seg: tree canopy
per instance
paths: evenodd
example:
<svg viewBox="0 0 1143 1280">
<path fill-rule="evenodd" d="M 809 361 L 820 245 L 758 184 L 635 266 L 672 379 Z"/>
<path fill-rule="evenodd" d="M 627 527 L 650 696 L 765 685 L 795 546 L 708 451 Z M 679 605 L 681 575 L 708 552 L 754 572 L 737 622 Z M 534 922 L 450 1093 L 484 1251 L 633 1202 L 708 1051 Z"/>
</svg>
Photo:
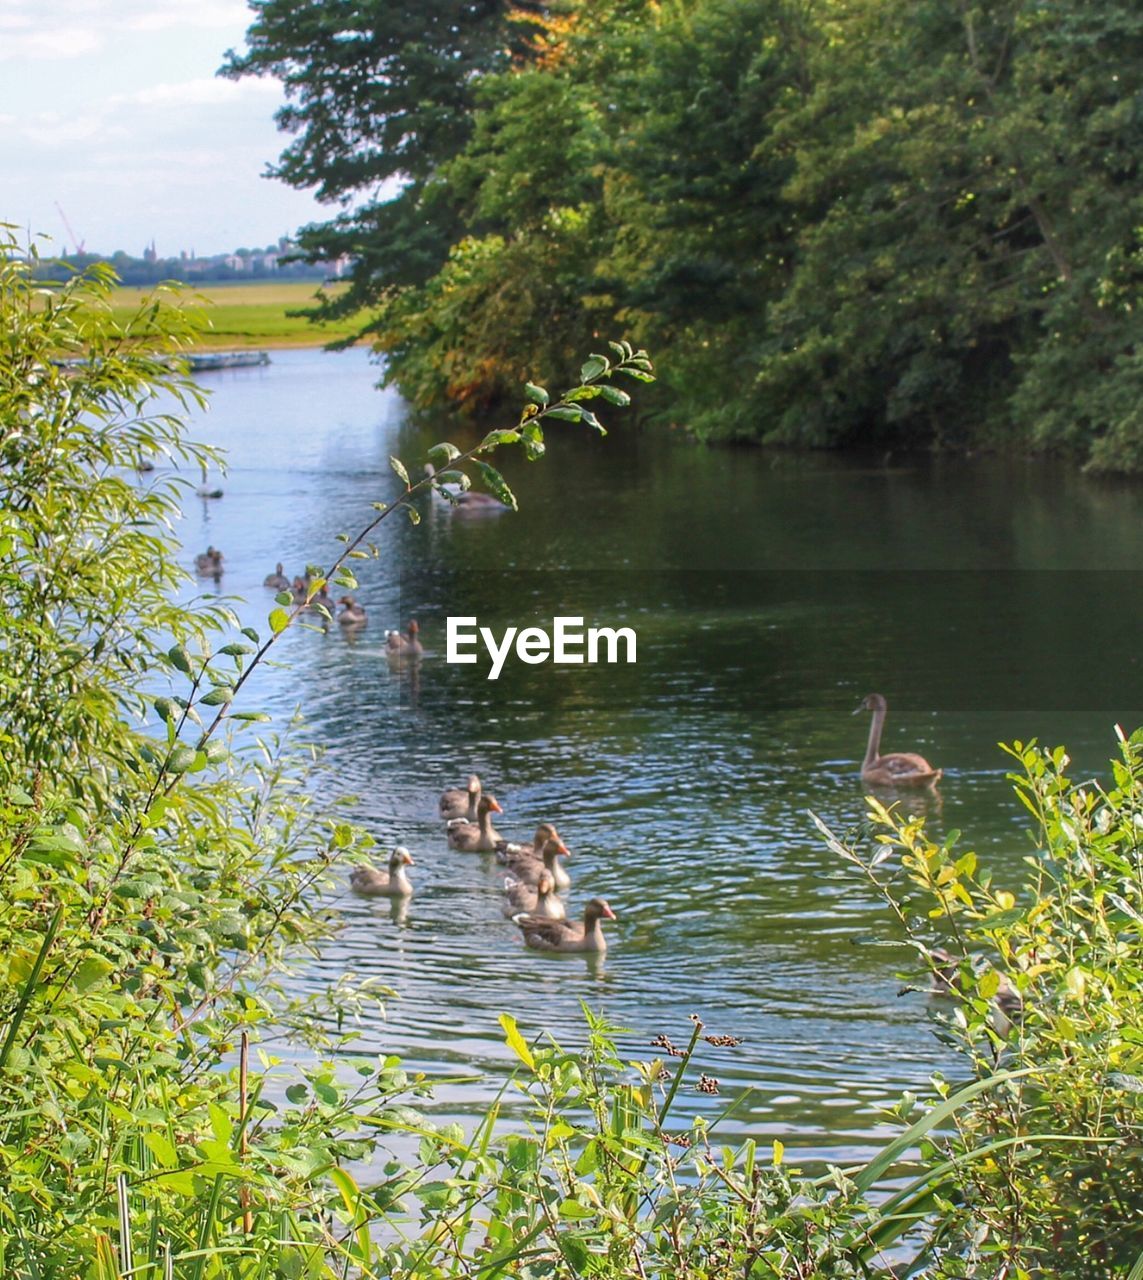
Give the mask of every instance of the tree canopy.
<svg viewBox="0 0 1143 1280">
<path fill-rule="evenodd" d="M 991 446 L 1066 452 L 1099 469 L 1143 468 L 1138 293 L 1143 264 L 1143 13 L 1124 0 L 1094 7 L 1075 0 L 895 4 L 887 0 L 567 0 L 547 5 L 431 3 L 423 6 L 255 0 L 247 52 L 229 55 L 226 74 L 276 74 L 291 98 L 280 123 L 294 135 L 274 172 L 344 206 L 329 222 L 305 229 L 302 243 L 312 256 L 356 255 L 355 289 L 342 303 L 373 307 L 369 328 L 388 357 L 388 377 L 421 404 L 489 405 L 532 367 L 566 378 L 587 334 L 619 325 L 660 354 L 662 403 L 671 417 L 700 436 L 802 445 Z"/>
</svg>

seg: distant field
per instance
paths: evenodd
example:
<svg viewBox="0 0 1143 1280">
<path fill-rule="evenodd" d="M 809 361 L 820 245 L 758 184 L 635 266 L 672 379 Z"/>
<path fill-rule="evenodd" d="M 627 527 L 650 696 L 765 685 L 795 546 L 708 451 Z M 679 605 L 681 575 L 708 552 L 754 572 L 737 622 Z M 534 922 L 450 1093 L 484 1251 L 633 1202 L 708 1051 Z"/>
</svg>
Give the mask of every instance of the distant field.
<svg viewBox="0 0 1143 1280">
<path fill-rule="evenodd" d="M 188 290 L 187 299 L 200 303 L 209 322 L 198 345 L 201 349 L 240 349 L 252 347 L 278 348 L 322 345 L 351 335 L 357 327 L 353 322 L 336 325 L 316 325 L 301 317 L 287 315 L 289 311 L 310 307 L 319 286 L 313 281 L 294 282 L 213 283 Z M 113 306 L 126 315 L 151 291 L 151 286 L 119 287 L 114 293 Z"/>
</svg>

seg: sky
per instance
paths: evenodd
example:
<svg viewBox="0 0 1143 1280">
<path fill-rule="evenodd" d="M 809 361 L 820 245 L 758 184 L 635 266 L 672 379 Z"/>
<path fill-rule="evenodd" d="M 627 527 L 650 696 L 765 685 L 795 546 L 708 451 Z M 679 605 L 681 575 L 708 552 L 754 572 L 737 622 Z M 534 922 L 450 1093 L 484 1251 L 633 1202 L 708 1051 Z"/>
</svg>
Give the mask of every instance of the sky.
<svg viewBox="0 0 1143 1280">
<path fill-rule="evenodd" d="M 310 221 L 327 219 L 335 211 L 263 174 L 288 141 L 272 121 L 283 96 L 277 81 L 252 79 L 234 82 L 215 77 L 227 48 L 240 48 L 251 16 L 244 0 L 0 0 L 0 221 L 52 238 L 51 253 L 75 248 L 60 209 L 85 249 L 109 254 L 120 249 L 139 257 L 153 240 L 161 258 L 194 251 L 201 255 L 268 246 Z"/>
</svg>

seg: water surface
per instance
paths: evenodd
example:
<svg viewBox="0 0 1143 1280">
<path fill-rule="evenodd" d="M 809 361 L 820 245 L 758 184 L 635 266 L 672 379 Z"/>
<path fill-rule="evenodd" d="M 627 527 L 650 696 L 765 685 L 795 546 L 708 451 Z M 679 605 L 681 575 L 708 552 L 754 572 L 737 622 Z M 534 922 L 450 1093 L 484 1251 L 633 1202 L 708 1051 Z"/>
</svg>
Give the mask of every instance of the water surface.
<svg viewBox="0 0 1143 1280">
<path fill-rule="evenodd" d="M 1113 748 L 1112 725 L 1140 722 L 1138 565 L 1143 493 L 1034 463 L 799 457 L 698 449 L 665 433 L 638 432 L 615 411 L 607 440 L 570 425 L 553 427 L 545 461 L 504 460 L 521 513 L 473 519 L 425 502 L 421 526 L 389 520 L 358 576 L 371 623 L 362 635 L 291 633 L 282 648 L 289 667 L 258 679 L 253 697 L 282 721 L 300 703 L 356 813 L 385 847 L 400 841 L 414 852 L 416 893 L 404 919 L 392 920 L 388 904 L 342 898 L 346 929 L 302 982 L 325 982 L 348 970 L 385 981 L 398 993 L 362 1042 L 443 1080 L 436 1108 L 461 1119 L 477 1115 L 510 1064 L 496 1015 L 513 1012 L 527 1035 L 544 1029 L 569 1045 L 582 1040 L 581 1001 L 631 1031 L 624 1046 L 640 1057 L 658 1032 L 685 1042 L 693 1012 L 743 1045 L 703 1053 L 700 1066 L 722 1082 L 722 1097 L 687 1096 L 683 1109 L 711 1114 L 749 1089 L 725 1127 L 729 1136 L 779 1137 L 801 1156 L 860 1157 L 887 1131 L 878 1110 L 953 1064 L 934 1038 L 919 994 L 900 994 L 907 955 L 882 903 L 847 876 L 814 832 L 808 810 L 847 830 L 864 812 L 858 770 L 868 724 L 850 714 L 863 694 L 878 689 L 891 701 L 885 748 L 919 751 L 946 770 L 939 798 L 925 805 L 935 835 L 955 829 L 1013 883 L 1030 845 L 998 741 L 1066 742 L 1080 772 L 1098 775 Z M 279 352 L 270 367 L 211 376 L 212 404 L 193 432 L 230 453 L 222 501 L 189 502 L 183 532 L 188 563 L 210 542 L 226 553 L 225 592 L 244 597 L 243 616 L 260 626 L 271 603 L 261 579 L 281 559 L 290 573 L 332 559 L 338 533 L 358 530 L 395 490 L 388 454 L 414 461 L 457 428 L 413 426 L 364 353 Z M 475 770 L 503 803 L 502 832 L 526 840 L 540 820 L 553 820 L 573 852 L 571 912 L 592 895 L 606 896 L 619 917 L 603 960 L 531 954 L 502 914 L 495 861 L 448 851 L 436 813 L 438 793 Z M 509 666 L 494 684 L 486 668 L 443 662 L 445 616 L 471 613 L 490 626 L 546 624 L 557 612 L 638 630 L 636 666 Z M 414 616 L 431 651 L 416 678 L 388 671 L 382 632 Z"/>
</svg>

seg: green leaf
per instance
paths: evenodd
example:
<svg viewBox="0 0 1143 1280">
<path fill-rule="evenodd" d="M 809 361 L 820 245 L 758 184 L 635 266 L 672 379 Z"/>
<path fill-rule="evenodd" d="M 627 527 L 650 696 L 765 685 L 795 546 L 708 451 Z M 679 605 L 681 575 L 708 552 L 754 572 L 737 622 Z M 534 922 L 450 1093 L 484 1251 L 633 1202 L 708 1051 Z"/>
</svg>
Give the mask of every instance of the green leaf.
<svg viewBox="0 0 1143 1280">
<path fill-rule="evenodd" d="M 610 368 L 610 361 L 604 356 L 592 354 L 582 367 L 580 375 L 582 383 L 589 383 L 605 372 Z"/>
<path fill-rule="evenodd" d="M 476 459 L 475 464 L 478 469 L 485 484 L 493 495 L 506 506 L 514 511 L 518 510 L 516 499 L 514 495 L 499 472 L 489 464 Z"/>
<path fill-rule="evenodd" d="M 190 674 L 191 669 L 191 664 L 189 656 L 186 650 L 180 645 L 175 645 L 168 652 L 167 656 L 172 666 L 184 673 Z"/>
<path fill-rule="evenodd" d="M 194 749 L 184 744 L 179 744 L 172 751 L 166 766 L 167 772 L 178 775 L 184 773 L 194 765 L 197 753 Z"/>
<path fill-rule="evenodd" d="M 573 1199 L 566 1199 L 559 1206 L 559 1216 L 564 1219 L 579 1220 L 589 1219 L 595 1217 L 595 1211 Z"/>
<path fill-rule="evenodd" d="M 293 602 L 293 597 L 291 592 L 287 591 L 281 591 L 276 594 L 274 598 L 276 604 L 285 607 L 290 606 Z"/>
<path fill-rule="evenodd" d="M 214 688 L 200 699 L 200 704 L 206 706 L 216 706 L 226 704 L 233 700 L 234 694 L 234 688 L 227 685 Z"/>
<path fill-rule="evenodd" d="M 535 1060 L 529 1047 L 517 1028 L 516 1020 L 510 1014 L 502 1013 L 498 1019 L 505 1033 L 505 1039 L 508 1046 L 530 1071 L 535 1069 Z"/>
<path fill-rule="evenodd" d="M 409 487 L 409 478 L 408 473 L 403 463 L 396 457 L 391 455 L 389 459 L 389 464 L 394 473 Z"/>
<path fill-rule="evenodd" d="M 282 607 L 271 611 L 268 617 L 268 623 L 273 634 L 277 635 L 289 626 L 290 619 L 288 614 Z"/>
<path fill-rule="evenodd" d="M 461 455 L 461 450 L 450 442 L 445 441 L 432 446 L 427 452 L 428 458 L 435 463 L 440 462 L 446 465 Z"/>
<path fill-rule="evenodd" d="M 525 393 L 529 400 L 537 404 L 542 408 L 546 407 L 549 403 L 550 399 L 549 393 L 543 388 L 535 384 L 529 382 L 525 384 Z"/>
<path fill-rule="evenodd" d="M 481 443 L 481 449 L 492 449 L 500 445 L 517 443 L 521 438 L 519 430 L 497 430 L 487 434 Z"/>
<path fill-rule="evenodd" d="M 218 652 L 220 656 L 240 656 L 254 652 L 254 649 L 250 646 L 237 643 L 231 643 L 221 648 Z"/>
<path fill-rule="evenodd" d="M 629 405 L 631 401 L 630 395 L 621 389 L 610 385 L 601 385 L 598 389 L 600 396 L 612 404 L 622 407 Z"/>
<path fill-rule="evenodd" d="M 545 417 L 554 418 L 565 421 L 576 422 L 580 421 L 584 410 L 577 406 L 573 405 L 559 406 L 546 410 Z"/>
<path fill-rule="evenodd" d="M 82 961 L 72 976 L 71 984 L 77 992 L 82 993 L 99 982 L 114 970 L 115 966 L 108 960 L 101 956 L 91 956 Z"/>
</svg>

